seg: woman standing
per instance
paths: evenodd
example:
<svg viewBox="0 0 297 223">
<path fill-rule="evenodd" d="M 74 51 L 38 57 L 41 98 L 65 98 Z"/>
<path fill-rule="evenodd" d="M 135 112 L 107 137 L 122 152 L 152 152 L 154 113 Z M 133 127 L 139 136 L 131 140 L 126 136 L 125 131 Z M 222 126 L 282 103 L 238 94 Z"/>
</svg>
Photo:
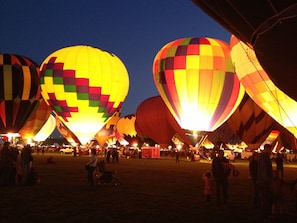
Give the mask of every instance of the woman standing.
<svg viewBox="0 0 297 223">
<path fill-rule="evenodd" d="M 97 164 L 97 160 L 96 149 L 91 149 L 91 155 L 90 159 L 86 164 L 88 167 L 88 183 L 90 187 L 93 187 L 94 183 L 94 172 L 96 168 Z"/>
</svg>

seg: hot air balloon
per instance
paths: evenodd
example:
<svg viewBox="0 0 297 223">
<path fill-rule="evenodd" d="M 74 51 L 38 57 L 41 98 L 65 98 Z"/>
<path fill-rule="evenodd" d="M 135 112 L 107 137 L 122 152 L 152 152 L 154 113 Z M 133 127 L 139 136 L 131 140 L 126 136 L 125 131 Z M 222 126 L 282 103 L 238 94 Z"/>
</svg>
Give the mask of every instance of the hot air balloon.
<svg viewBox="0 0 297 223">
<path fill-rule="evenodd" d="M 171 42 L 165 45 L 156 55 L 153 64 L 153 71 L 155 84 L 162 98 L 172 114 L 182 128 L 186 130 L 213 131 L 226 121 L 235 110 L 239 104 L 244 94 L 244 90 L 235 74 L 230 55 L 230 48 L 228 44 L 223 41 L 211 38 L 183 38 Z"/>
<path fill-rule="evenodd" d="M 229 118 L 226 122 L 232 131 L 236 133 L 237 136 L 247 144 L 260 144 L 267 138 L 271 131 L 277 129 L 276 121 L 271 117 L 263 110 L 262 110 L 246 93 L 241 103 L 233 114 Z"/>
<path fill-rule="evenodd" d="M 161 97 L 162 96 L 156 96 L 147 99 L 142 102 L 138 107 L 136 111 L 136 116 L 135 127 L 138 126 L 138 131 L 142 132 L 142 135 L 152 139 L 159 144 L 160 144 L 160 148 L 166 148 L 172 143 L 172 139 L 175 134 L 178 133 L 183 136 L 187 143 L 191 144 L 185 134 L 185 133 L 178 124 L 172 115 Z"/>
<path fill-rule="evenodd" d="M 142 141 L 140 139 L 137 135 L 134 124 L 135 124 L 136 117 L 134 114 L 130 114 L 120 118 L 117 123 L 116 125 L 116 129 L 119 134 L 131 145 L 129 146 L 136 146 L 134 147 L 142 146 L 140 145 Z"/>
<path fill-rule="evenodd" d="M 244 42 L 253 47 L 254 50 L 261 65 L 275 84 L 280 89 L 295 100 L 297 100 L 297 90 L 295 81 L 297 66 L 296 60 L 297 56 L 296 44 L 297 34 L 297 15 L 296 17 L 297 4 L 295 0 L 279 1 L 257 0 L 244 1 L 232 0 L 219 0 L 215 1 L 203 0 L 191 0 L 195 3 L 204 11 L 229 31 Z"/>
<path fill-rule="evenodd" d="M 82 144 L 81 143 L 77 137 L 57 116 L 55 116 L 55 119 L 56 127 L 59 132 L 72 146 L 76 146 L 80 144 Z"/>
<path fill-rule="evenodd" d="M 42 142 L 46 140 L 52 133 L 54 130 L 56 126 L 56 120 L 53 114 L 51 113 L 44 125 L 42 127 L 34 137 L 33 140 L 37 142 Z"/>
<path fill-rule="evenodd" d="M 275 120 L 281 125 L 287 129 L 293 134 L 297 137 L 297 118 L 296 114 L 297 108 L 297 102 L 288 96 L 275 85 L 271 80 L 267 74 L 258 61 L 253 49 L 252 49 L 234 36 L 232 36 L 230 41 L 231 49 L 232 47 L 231 54 L 237 74 L 246 91 L 256 104 L 260 107 Z"/>
<path fill-rule="evenodd" d="M 43 97 L 53 109 L 57 115 L 64 123 L 78 138 L 83 145 L 95 137 L 95 135 L 121 106 L 127 95 L 129 86 L 129 79 L 127 71 L 124 65 L 118 57 L 112 53 L 88 46 L 80 46 L 82 45 L 63 48 L 49 55 L 43 62 L 41 66 L 41 88 Z"/>
<path fill-rule="evenodd" d="M 205 140 L 207 144 L 207 139 L 215 145 L 219 145 L 219 147 L 222 143 L 224 144 L 231 143 L 235 144 L 242 141 L 236 134 L 228 125 L 227 123 L 228 121 L 232 116 L 226 121 L 222 125 L 212 132 L 209 132 L 207 137 Z M 234 116 L 234 113 L 233 114 Z"/>
<path fill-rule="evenodd" d="M 29 58 L 22 56 L 11 54 L 0 54 L 0 133 L 17 133 L 25 124 L 35 110 L 40 105 L 40 101 L 42 98 L 40 93 L 39 76 L 39 69 L 37 64 Z"/>
<path fill-rule="evenodd" d="M 120 118 L 121 111 L 117 111 L 107 123 L 101 128 L 99 132 L 96 133 L 95 137 L 100 147 L 103 147 L 107 140 L 114 135 L 114 132 L 116 128 L 116 125 L 118 121 Z"/>
<path fill-rule="evenodd" d="M 46 103 L 43 99 L 40 101 L 39 107 L 33 113 L 29 119 L 26 123 L 19 131 L 19 133 L 22 138 L 25 142 L 27 144 L 31 142 L 35 136 L 46 122 L 48 119 L 52 111 L 52 110 Z"/>
</svg>

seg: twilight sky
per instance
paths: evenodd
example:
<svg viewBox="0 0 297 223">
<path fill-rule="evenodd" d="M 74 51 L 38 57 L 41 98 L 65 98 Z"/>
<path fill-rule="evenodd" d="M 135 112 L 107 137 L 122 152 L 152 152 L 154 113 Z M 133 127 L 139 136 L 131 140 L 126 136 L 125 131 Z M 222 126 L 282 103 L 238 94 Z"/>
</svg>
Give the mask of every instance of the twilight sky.
<svg viewBox="0 0 297 223">
<path fill-rule="evenodd" d="M 147 98 L 158 95 L 152 76 L 152 63 L 157 52 L 167 43 L 183 37 L 210 37 L 220 39 L 229 43 L 230 33 L 203 12 L 190 0 L 86 0 L 53 0 L 49 1 L 41 0 L 0 0 L 0 23 L 1 27 L 0 38 L 0 52 L 17 54 L 29 57 L 40 65 L 49 54 L 61 48 L 74 45 L 90 45 L 113 53 L 121 59 L 128 70 L 130 81 L 129 93 L 123 105 L 122 116 L 135 113 L 139 104 Z"/>
</svg>

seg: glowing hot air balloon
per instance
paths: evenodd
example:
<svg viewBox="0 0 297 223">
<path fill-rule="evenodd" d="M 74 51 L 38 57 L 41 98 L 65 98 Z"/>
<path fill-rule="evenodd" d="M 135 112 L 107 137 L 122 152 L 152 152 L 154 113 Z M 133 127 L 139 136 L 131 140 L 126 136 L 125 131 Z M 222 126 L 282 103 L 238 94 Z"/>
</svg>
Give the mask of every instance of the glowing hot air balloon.
<svg viewBox="0 0 297 223">
<path fill-rule="evenodd" d="M 46 140 L 52 133 L 54 130 L 56 126 L 56 120 L 52 112 L 48 118 L 44 125 L 42 127 L 34 137 L 33 140 L 37 142 L 42 142 Z"/>
<path fill-rule="evenodd" d="M 99 145 L 99 146 L 103 147 L 104 145 L 107 141 L 110 138 L 114 135 L 115 127 L 117 123 L 120 118 L 121 111 L 117 111 L 113 117 L 101 128 L 99 132 L 96 133 L 95 137 Z"/>
<path fill-rule="evenodd" d="M 26 57 L 12 54 L 0 54 L 0 133 L 17 133 L 24 125 L 31 115 L 34 110 L 39 106 L 41 98 L 39 80 L 39 69 L 36 63 Z"/>
<path fill-rule="evenodd" d="M 187 144 L 192 144 L 186 136 L 185 133 L 178 124 L 174 118 L 165 104 L 161 96 L 156 96 L 147 99 L 141 103 L 138 107 L 136 111 L 136 116 L 135 127 L 138 127 L 137 133 L 140 131 L 142 135 L 144 135 L 152 139 L 159 144 L 161 148 L 167 148 L 172 142 L 173 136 L 177 133 L 186 140 Z"/>
<path fill-rule="evenodd" d="M 165 45 L 157 54 L 153 63 L 153 71 L 155 84 L 161 96 L 169 109 L 177 121 L 183 129 L 205 131 L 212 131 L 219 127 L 235 110 L 239 104 L 244 94 L 244 90 L 235 74 L 230 55 L 230 48 L 228 44 L 223 41 L 211 38 L 183 38 L 171 42 Z"/>
<path fill-rule="evenodd" d="M 242 42 L 234 36 L 232 35 L 230 44 L 232 49 L 231 50 L 231 55 L 234 62 L 236 72 L 246 91 L 256 104 L 260 107 L 275 120 L 281 125 L 287 129 L 293 134 L 297 137 L 297 118 L 296 114 L 297 108 L 297 102 L 288 96 L 276 86 L 271 80 L 267 74 L 263 69 L 258 61 L 256 56 L 254 50 Z"/>
<path fill-rule="evenodd" d="M 35 136 L 47 121 L 52 111 L 52 110 L 46 103 L 42 98 L 40 105 L 36 110 L 31 116 L 24 126 L 19 130 L 19 133 L 24 141 L 26 142 L 26 144 L 30 143 L 30 141 L 32 141 Z"/>
<path fill-rule="evenodd" d="M 136 116 L 133 114 L 129 115 L 127 115 L 119 119 L 116 125 L 116 129 L 119 134 L 131 145 L 129 146 L 136 146 L 134 147 L 140 146 L 140 143 L 141 141 L 137 134 L 134 123 L 135 125 Z"/>
<path fill-rule="evenodd" d="M 73 46 L 61 49 L 49 55 L 43 62 L 41 66 L 41 87 L 43 98 L 50 104 L 57 115 L 64 123 L 78 138 L 82 144 L 86 144 L 90 139 L 94 138 L 96 133 L 100 130 L 109 119 L 117 110 L 121 106 L 127 95 L 129 86 L 129 79 L 127 71 L 124 65 L 118 57 L 112 53 L 88 46 Z"/>
<path fill-rule="evenodd" d="M 59 132 L 72 146 L 76 146 L 80 144 L 82 144 L 81 143 L 77 137 L 57 116 L 55 116 L 55 119 L 56 127 Z"/>
</svg>

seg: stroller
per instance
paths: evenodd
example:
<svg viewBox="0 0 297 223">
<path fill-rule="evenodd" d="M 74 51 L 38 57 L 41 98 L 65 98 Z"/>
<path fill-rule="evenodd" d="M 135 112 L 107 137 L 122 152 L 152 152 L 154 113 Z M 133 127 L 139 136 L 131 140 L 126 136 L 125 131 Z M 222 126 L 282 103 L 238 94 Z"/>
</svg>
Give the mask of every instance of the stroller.
<svg viewBox="0 0 297 223">
<path fill-rule="evenodd" d="M 116 172 L 114 171 L 109 171 L 105 170 L 105 163 L 102 159 L 97 165 L 95 176 L 96 182 L 98 184 L 112 184 L 116 186 L 118 186 L 120 184 L 119 177 L 116 176 Z"/>
</svg>

